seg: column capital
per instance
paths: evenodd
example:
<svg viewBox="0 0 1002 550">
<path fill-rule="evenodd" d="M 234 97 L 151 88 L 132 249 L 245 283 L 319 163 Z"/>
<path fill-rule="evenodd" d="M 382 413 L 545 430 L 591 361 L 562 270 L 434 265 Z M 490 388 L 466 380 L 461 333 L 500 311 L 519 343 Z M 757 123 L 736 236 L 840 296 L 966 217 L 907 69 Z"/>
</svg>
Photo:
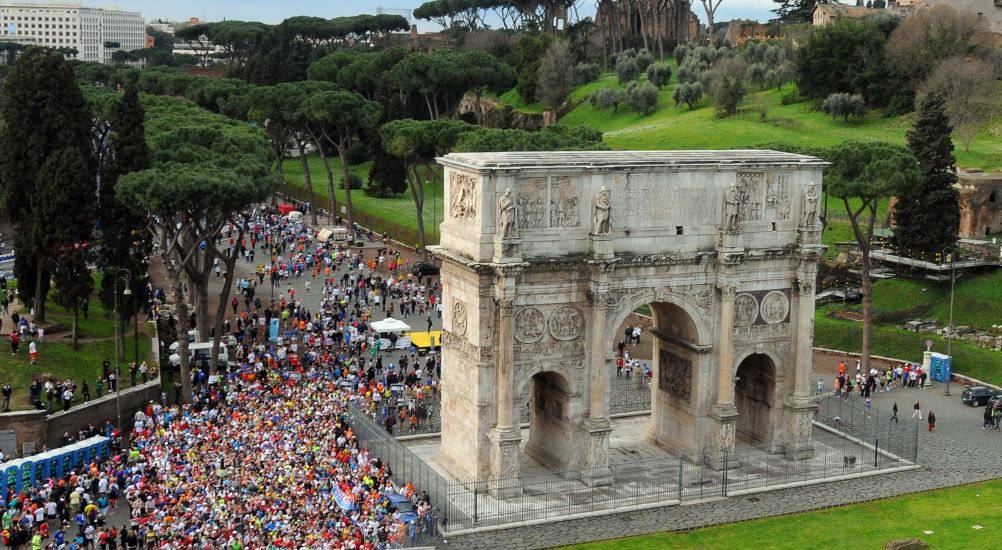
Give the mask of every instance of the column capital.
<svg viewBox="0 0 1002 550">
<path fill-rule="evenodd" d="M 727 300 L 734 300 L 738 289 L 737 285 L 727 282 L 722 283 L 717 283 L 716 287 L 720 291 L 722 299 Z"/>
</svg>

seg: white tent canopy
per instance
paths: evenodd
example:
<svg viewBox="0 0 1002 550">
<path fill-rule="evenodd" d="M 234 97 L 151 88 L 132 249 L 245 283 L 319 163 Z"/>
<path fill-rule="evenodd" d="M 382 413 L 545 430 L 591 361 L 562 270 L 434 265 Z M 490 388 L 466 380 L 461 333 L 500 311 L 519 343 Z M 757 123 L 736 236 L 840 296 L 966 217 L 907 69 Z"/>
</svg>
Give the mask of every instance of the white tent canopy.
<svg viewBox="0 0 1002 550">
<path fill-rule="evenodd" d="M 380 321 L 371 322 L 370 326 L 373 330 L 380 333 L 399 332 L 407 332 L 411 331 L 411 327 L 404 322 L 391 317 L 389 317 Z"/>
<path fill-rule="evenodd" d="M 397 349 L 405 349 L 409 347 L 411 343 L 409 334 L 403 334 L 411 331 L 411 327 L 402 321 L 389 317 L 388 318 L 374 322 L 369 325 L 372 330 L 378 333 L 377 337 L 380 339 L 380 349 L 389 349 L 392 343 L 388 337 L 389 333 L 397 333 L 398 337 L 394 347 Z"/>
</svg>

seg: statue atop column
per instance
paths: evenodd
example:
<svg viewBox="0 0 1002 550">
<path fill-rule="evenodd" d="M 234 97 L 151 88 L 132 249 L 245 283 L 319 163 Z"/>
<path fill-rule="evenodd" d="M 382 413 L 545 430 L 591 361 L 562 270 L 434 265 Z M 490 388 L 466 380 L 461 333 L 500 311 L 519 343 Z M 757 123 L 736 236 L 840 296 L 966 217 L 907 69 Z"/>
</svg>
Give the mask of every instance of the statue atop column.
<svg viewBox="0 0 1002 550">
<path fill-rule="evenodd" d="M 726 229 L 731 230 L 735 230 L 739 229 L 739 219 L 740 193 L 736 184 L 731 184 L 725 192 L 724 196 L 725 202 Z"/>
<path fill-rule="evenodd" d="M 610 190 L 603 185 L 595 197 L 594 208 L 594 220 L 593 235 L 607 235 L 611 233 L 611 197 Z"/>
<path fill-rule="evenodd" d="M 817 222 L 817 210 L 819 199 L 816 183 L 810 182 L 806 189 L 804 194 L 803 207 L 802 224 L 804 228 L 815 229 Z"/>
<path fill-rule="evenodd" d="M 515 207 L 511 189 L 509 188 L 502 193 L 498 200 L 498 227 L 502 240 L 508 240 L 517 238 L 516 230 L 517 228 Z"/>
</svg>

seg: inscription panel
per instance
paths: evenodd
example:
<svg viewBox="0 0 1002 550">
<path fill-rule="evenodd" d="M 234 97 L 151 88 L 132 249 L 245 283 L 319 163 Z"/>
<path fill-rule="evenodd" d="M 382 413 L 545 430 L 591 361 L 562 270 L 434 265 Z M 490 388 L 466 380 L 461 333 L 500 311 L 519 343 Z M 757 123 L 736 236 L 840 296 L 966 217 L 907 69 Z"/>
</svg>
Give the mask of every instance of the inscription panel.
<svg viewBox="0 0 1002 550">
<path fill-rule="evenodd" d="M 623 185 L 622 199 L 614 202 L 613 220 L 629 220 L 625 223 L 634 228 L 649 228 L 685 225 L 716 224 L 718 194 L 710 188 L 695 188 L 679 187 L 670 174 L 635 173 L 623 178 L 613 178 L 614 186 Z"/>
</svg>

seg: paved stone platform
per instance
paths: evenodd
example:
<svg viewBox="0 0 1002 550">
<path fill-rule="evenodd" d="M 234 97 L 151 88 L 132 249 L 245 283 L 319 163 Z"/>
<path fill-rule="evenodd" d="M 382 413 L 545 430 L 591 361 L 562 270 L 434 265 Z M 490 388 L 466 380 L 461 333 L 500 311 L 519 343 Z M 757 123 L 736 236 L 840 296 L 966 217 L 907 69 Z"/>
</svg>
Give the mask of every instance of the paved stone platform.
<svg viewBox="0 0 1002 550">
<path fill-rule="evenodd" d="M 462 483 L 448 474 L 438 463 L 440 439 L 432 438 L 406 441 L 407 447 L 442 475 L 449 484 L 449 524 L 454 531 L 533 521 L 561 521 L 572 515 L 650 505 L 688 503 L 698 500 L 759 491 L 790 483 L 809 483 L 841 476 L 871 475 L 880 470 L 913 465 L 820 428 L 814 429 L 815 456 L 804 460 L 793 460 L 746 443 L 739 443 L 728 462 L 734 467 L 725 471 L 705 467 L 701 456 L 658 447 L 646 441 L 645 430 L 649 417 L 645 415 L 614 419 L 610 443 L 611 484 L 598 487 L 589 487 L 582 478 L 588 475 L 583 471 L 561 472 L 551 471 L 523 452 L 520 457 L 521 478 L 517 481 L 521 496 L 507 499 L 496 498 L 493 484 L 483 481 Z M 528 429 L 522 429 L 523 442 L 528 440 Z"/>
<path fill-rule="evenodd" d="M 713 500 L 678 506 L 667 506 L 615 513 L 603 512 L 587 517 L 554 523 L 521 525 L 497 530 L 450 537 L 439 546 L 445 548 L 542 548 L 665 531 L 682 531 L 725 523 L 834 507 L 942 488 L 1002 478 L 1002 433 L 981 430 L 981 409 L 974 409 L 959 402 L 960 387 L 953 385 L 951 397 L 943 396 L 944 385 L 936 384 L 928 389 L 899 389 L 875 396 L 873 410 L 887 417 L 892 405 L 898 402 L 900 423 L 919 423 L 918 470 L 883 473 L 876 476 L 770 491 L 747 496 Z M 911 420 L 911 406 L 917 399 L 923 406 L 923 420 L 931 409 L 938 417 L 936 431 L 928 432 L 926 423 Z"/>
</svg>

